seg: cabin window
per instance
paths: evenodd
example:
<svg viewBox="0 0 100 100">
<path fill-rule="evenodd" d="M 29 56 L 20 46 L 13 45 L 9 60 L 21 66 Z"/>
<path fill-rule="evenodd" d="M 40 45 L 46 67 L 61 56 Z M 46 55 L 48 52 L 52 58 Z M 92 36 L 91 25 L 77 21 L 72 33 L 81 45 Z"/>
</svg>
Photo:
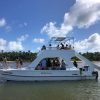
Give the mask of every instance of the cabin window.
<svg viewBox="0 0 100 100">
<path fill-rule="evenodd" d="M 54 58 L 46 58 L 41 60 L 35 69 L 38 70 L 65 70 L 66 68 L 66 66 L 65 61 L 60 59 L 61 58 L 56 57 Z"/>
</svg>

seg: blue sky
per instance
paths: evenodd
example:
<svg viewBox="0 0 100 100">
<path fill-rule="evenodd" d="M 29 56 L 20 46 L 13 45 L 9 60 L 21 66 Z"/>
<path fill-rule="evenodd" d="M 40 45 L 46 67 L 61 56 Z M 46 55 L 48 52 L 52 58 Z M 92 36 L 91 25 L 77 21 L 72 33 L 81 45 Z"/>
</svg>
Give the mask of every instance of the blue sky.
<svg viewBox="0 0 100 100">
<path fill-rule="evenodd" d="M 53 36 L 73 36 L 75 39 L 75 49 L 79 51 L 84 52 L 90 51 L 91 52 L 100 51 L 100 45 L 99 41 L 100 37 L 100 27 L 99 29 L 100 23 L 100 1 L 98 0 L 49 0 L 0 0 L 0 50 L 9 51 L 26 51 L 30 50 L 34 52 L 34 51 L 38 51 L 38 50 L 43 44 L 47 43 L 49 39 Z M 94 47 L 92 46 L 95 45 Z"/>
</svg>

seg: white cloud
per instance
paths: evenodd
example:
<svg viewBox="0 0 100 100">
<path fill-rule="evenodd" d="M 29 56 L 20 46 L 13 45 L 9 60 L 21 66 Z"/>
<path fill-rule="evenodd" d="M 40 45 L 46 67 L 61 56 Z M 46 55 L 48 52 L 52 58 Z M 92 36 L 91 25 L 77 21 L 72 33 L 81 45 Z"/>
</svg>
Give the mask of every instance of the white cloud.
<svg viewBox="0 0 100 100">
<path fill-rule="evenodd" d="M 40 51 L 41 49 L 41 47 L 37 47 L 37 50 Z"/>
<path fill-rule="evenodd" d="M 21 28 L 25 27 L 29 24 L 26 22 L 25 22 L 21 24 L 19 24 L 20 29 Z"/>
<path fill-rule="evenodd" d="M 23 25 L 26 26 L 29 24 L 25 22 L 24 21 Z"/>
<path fill-rule="evenodd" d="M 5 18 L 1 18 L 0 21 L 0 27 L 4 27 L 4 28 L 6 32 L 10 32 L 12 29 L 13 28 L 9 25 L 7 23 Z"/>
<path fill-rule="evenodd" d="M 17 38 L 17 41 L 10 41 L 8 44 L 9 51 L 10 50 L 16 51 L 23 50 L 24 50 L 23 43 L 21 42 L 23 42 L 28 38 L 28 34 L 24 34 L 26 35 L 23 35 L 19 38 Z"/>
<path fill-rule="evenodd" d="M 57 27 L 55 25 L 57 24 L 54 22 L 55 23 L 51 22 L 48 24 L 47 24 L 42 28 L 41 33 L 45 32 L 48 33 L 49 36 L 52 37 L 59 36 L 57 37 L 66 36 L 67 32 L 68 32 L 72 30 L 72 26 L 68 25 L 64 26 L 66 25 L 62 24 L 61 27 Z"/>
<path fill-rule="evenodd" d="M 100 52 L 100 34 L 99 33 L 95 33 L 90 36 L 89 37 L 89 38 L 79 41 L 75 42 L 75 50 L 81 52 L 88 52 L 86 51 L 91 52 Z"/>
<path fill-rule="evenodd" d="M 47 33 L 50 37 L 57 36 L 63 36 L 67 35 L 70 31 L 72 31 L 74 27 L 83 28 L 87 28 L 94 24 L 99 20 L 100 20 L 100 0 L 76 0 L 76 3 L 71 7 L 69 12 L 65 13 L 64 18 L 64 20 L 60 27 L 56 27 L 56 26 L 55 22 L 51 22 L 47 24 L 42 28 L 41 32 L 43 33 Z"/>
<path fill-rule="evenodd" d="M 10 26 L 6 26 L 5 28 L 6 32 L 10 32 L 12 29 L 12 27 Z"/>
<path fill-rule="evenodd" d="M 24 49 L 21 42 L 15 41 L 10 41 L 8 45 L 9 49 L 10 50 L 15 51 L 19 50 L 17 51 L 22 50 Z"/>
<path fill-rule="evenodd" d="M 0 38 L 0 50 L 9 51 L 15 51 L 24 50 L 23 43 L 28 37 L 28 35 L 26 33 L 24 36 L 23 34 L 20 38 L 16 38 L 18 39 L 14 41 L 8 41 L 2 38 Z"/>
<path fill-rule="evenodd" d="M 17 38 L 17 41 L 21 42 L 26 40 L 29 36 L 30 35 L 26 34 L 24 35 L 23 35 L 19 38 Z"/>
<path fill-rule="evenodd" d="M 0 18 L 0 27 L 4 27 L 6 25 L 6 21 L 3 17 L 1 20 Z"/>
<path fill-rule="evenodd" d="M 0 39 L 0 50 L 5 50 L 6 47 L 7 41 L 1 38 Z"/>
<path fill-rule="evenodd" d="M 44 43 L 44 39 L 40 38 L 35 38 L 34 37 L 33 42 L 40 43 Z"/>
<path fill-rule="evenodd" d="M 0 39 L 0 45 L 6 45 L 7 41 L 1 38 Z"/>
<path fill-rule="evenodd" d="M 100 20 L 100 0 L 76 0 L 76 2 L 70 10 L 70 12 L 65 14 L 64 18 L 64 22 L 65 26 L 67 24 L 69 24 L 73 26 L 77 26 L 78 28 L 87 27 L 91 26 L 93 24 L 98 20 Z"/>
</svg>

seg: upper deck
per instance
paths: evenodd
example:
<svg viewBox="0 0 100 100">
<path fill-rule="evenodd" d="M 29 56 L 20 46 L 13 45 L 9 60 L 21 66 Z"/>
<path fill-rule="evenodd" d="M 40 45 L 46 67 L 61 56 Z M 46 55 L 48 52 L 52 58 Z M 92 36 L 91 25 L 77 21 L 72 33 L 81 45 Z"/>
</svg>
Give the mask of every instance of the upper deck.
<svg viewBox="0 0 100 100">
<path fill-rule="evenodd" d="M 50 41 L 49 40 L 48 45 L 45 46 L 44 44 L 41 50 L 38 54 L 36 59 L 34 60 L 30 66 L 30 67 L 35 66 L 37 66 L 39 63 L 40 62 L 44 59 L 53 58 L 57 58 L 62 59 L 66 62 L 65 63 L 67 62 L 69 66 L 73 66 L 73 65 L 70 61 L 71 58 L 75 56 L 75 51 L 73 50 L 74 48 L 74 38 L 72 37 L 52 37 Z"/>
<path fill-rule="evenodd" d="M 70 49 L 73 50 L 74 48 L 74 38 L 72 37 L 52 37 L 46 46 L 44 44 L 43 47 L 40 49 L 43 50 L 49 50 L 47 49 L 56 50 L 56 49 L 61 50 L 61 49 L 70 50 Z"/>
</svg>

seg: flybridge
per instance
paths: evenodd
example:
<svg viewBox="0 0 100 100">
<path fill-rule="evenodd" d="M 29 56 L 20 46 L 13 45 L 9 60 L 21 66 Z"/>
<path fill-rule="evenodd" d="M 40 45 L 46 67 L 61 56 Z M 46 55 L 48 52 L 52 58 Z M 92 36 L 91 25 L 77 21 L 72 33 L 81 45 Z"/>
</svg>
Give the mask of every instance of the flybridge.
<svg viewBox="0 0 100 100">
<path fill-rule="evenodd" d="M 74 37 L 52 37 L 48 43 L 48 47 L 55 47 L 59 46 L 57 47 L 64 46 L 64 47 L 66 48 L 64 49 L 69 48 L 73 49 L 74 47 Z"/>
<path fill-rule="evenodd" d="M 62 42 L 73 41 L 74 43 L 74 37 L 52 37 L 49 42 L 49 43 L 52 42 Z"/>
</svg>

